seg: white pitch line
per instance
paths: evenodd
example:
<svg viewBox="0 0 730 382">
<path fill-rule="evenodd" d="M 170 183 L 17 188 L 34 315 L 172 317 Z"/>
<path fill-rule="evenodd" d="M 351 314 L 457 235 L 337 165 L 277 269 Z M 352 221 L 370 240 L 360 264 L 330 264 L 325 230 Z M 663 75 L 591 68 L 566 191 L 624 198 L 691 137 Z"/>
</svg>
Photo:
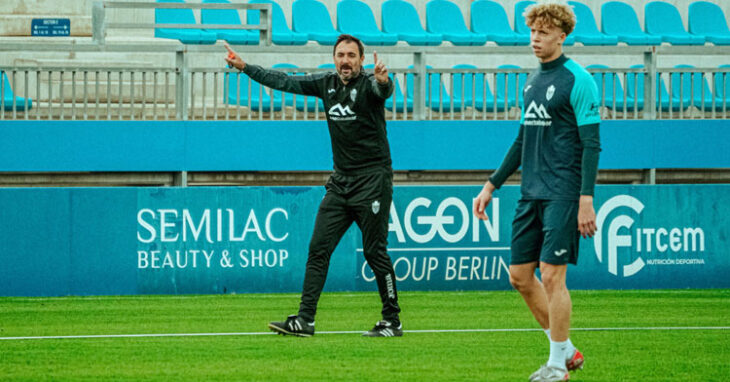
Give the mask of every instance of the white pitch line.
<svg viewBox="0 0 730 382">
<path fill-rule="evenodd" d="M 233 332 L 229 333 L 161 333 L 137 334 L 84 335 L 50 336 L 30 336 L 8 337 L 0 337 L 0 340 L 32 340 L 55 339 L 84 339 L 107 338 L 138 338 L 161 337 L 193 337 L 216 336 L 251 336 L 274 335 L 274 332 Z M 620 327 L 598 328 L 571 328 L 571 331 L 664 331 L 687 330 L 730 330 L 730 326 L 717 326 L 701 327 Z M 533 332 L 542 331 L 542 329 L 530 328 L 494 328 L 492 329 L 435 329 L 413 330 L 404 330 L 404 333 L 482 333 L 505 332 Z M 315 334 L 360 334 L 364 331 L 319 331 Z"/>
</svg>

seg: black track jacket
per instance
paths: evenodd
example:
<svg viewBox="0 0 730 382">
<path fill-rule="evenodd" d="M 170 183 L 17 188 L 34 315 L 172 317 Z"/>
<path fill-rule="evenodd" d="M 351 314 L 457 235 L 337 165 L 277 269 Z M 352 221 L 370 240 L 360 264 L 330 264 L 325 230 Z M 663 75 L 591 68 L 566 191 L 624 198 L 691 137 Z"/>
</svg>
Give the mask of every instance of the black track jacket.
<svg viewBox="0 0 730 382">
<path fill-rule="evenodd" d="M 246 64 L 243 72 L 252 79 L 268 87 L 286 92 L 318 97 L 323 100 L 330 134 L 335 171 L 347 175 L 367 172 L 375 168 L 391 167 L 391 158 L 385 123 L 385 100 L 392 94 L 394 87 L 392 80 L 385 84 L 378 84 L 373 74 L 361 73 L 358 77 L 351 79 L 347 85 L 343 84 L 336 72 L 320 73 L 303 76 L 294 76 L 275 70 L 268 70 L 256 65 Z"/>
</svg>

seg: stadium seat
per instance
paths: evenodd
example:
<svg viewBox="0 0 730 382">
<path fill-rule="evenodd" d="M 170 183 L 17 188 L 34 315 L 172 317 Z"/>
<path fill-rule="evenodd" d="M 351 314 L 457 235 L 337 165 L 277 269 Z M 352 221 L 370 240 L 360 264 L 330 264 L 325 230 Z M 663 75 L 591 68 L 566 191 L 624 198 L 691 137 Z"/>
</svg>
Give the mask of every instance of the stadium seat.
<svg viewBox="0 0 730 382">
<path fill-rule="evenodd" d="M 271 17 L 272 21 L 272 43 L 279 45 L 305 45 L 308 41 L 308 34 L 302 33 L 292 32 L 289 28 L 285 17 L 283 11 L 277 2 L 269 0 L 249 0 L 249 3 L 255 4 L 253 3 L 263 4 L 268 3 L 272 4 L 272 13 Z M 254 25 L 259 24 L 260 12 L 256 10 L 247 10 L 247 22 Z"/>
<path fill-rule="evenodd" d="M 441 80 L 441 74 L 437 73 L 427 73 L 428 79 L 426 84 L 425 95 L 426 93 L 425 105 L 435 111 L 451 112 L 451 98 L 448 93 L 444 84 Z M 407 74 L 407 97 L 413 99 L 414 89 L 414 74 Z M 458 113 L 461 109 L 461 100 L 454 100 L 454 106 L 453 111 Z M 427 69 L 432 69 L 432 66 L 427 65 Z M 408 68 L 414 68 L 411 64 Z"/>
<path fill-rule="evenodd" d="M 324 69 L 330 69 L 335 70 L 336 68 L 335 64 L 330 62 L 331 63 L 326 63 L 318 65 L 317 68 Z"/>
<path fill-rule="evenodd" d="M 515 5 L 515 9 L 514 18 L 515 26 L 514 30 L 519 34 L 530 38 L 530 29 L 527 25 L 524 15 L 526 8 L 532 5 L 537 3 L 531 0 L 525 0 L 523 1 L 518 1 Z M 575 40 L 574 36 L 572 34 L 567 36 L 564 45 L 569 46 L 574 44 Z"/>
<path fill-rule="evenodd" d="M 723 101 L 726 109 L 730 109 L 730 72 L 716 72 L 714 80 L 715 90 L 715 95 L 720 103 L 718 109 L 723 109 Z M 720 65 L 719 68 L 730 68 L 730 65 Z"/>
<path fill-rule="evenodd" d="M 316 41 L 322 45 L 334 45 L 340 33 L 334 27 L 326 6 L 317 0 L 297 0 L 292 5 L 292 28 L 295 32 L 308 34 L 309 40 Z"/>
<path fill-rule="evenodd" d="M 391 33 L 385 33 L 379 30 L 376 23 L 373 12 L 367 4 L 358 0 L 341 0 L 337 5 L 337 29 L 342 33 L 350 34 L 359 38 L 364 44 L 371 45 L 396 45 L 398 41 L 398 35 Z"/>
<path fill-rule="evenodd" d="M 627 86 L 628 97 L 632 99 L 636 99 L 637 109 L 642 111 L 644 108 L 644 73 L 627 73 Z M 658 72 L 656 75 L 657 88 L 656 93 L 656 98 L 657 110 L 668 111 L 670 108 L 670 97 L 665 83 Z M 679 98 L 672 97 L 671 104 L 671 109 L 674 111 L 678 111 L 680 107 Z M 643 68 L 643 64 L 629 66 L 631 68 Z M 684 107 L 685 109 L 689 106 L 685 103 Z"/>
<path fill-rule="evenodd" d="M 426 5 L 426 22 L 428 31 L 434 33 L 442 34 L 444 39 L 455 45 L 462 46 L 473 46 L 484 45 L 487 40 L 487 36 L 483 34 L 473 33 L 467 28 L 462 14 L 457 5 L 447 0 L 431 0 Z"/>
<path fill-rule="evenodd" d="M 574 30 L 571 34 L 576 40 L 584 45 L 618 45 L 618 37 L 605 35 L 599 31 L 593 14 L 590 8 L 586 5 L 580 2 L 574 1 L 567 2 L 572 6 L 576 17 L 576 24 Z"/>
<path fill-rule="evenodd" d="M 471 19 L 471 29 L 473 32 L 486 35 L 488 41 L 493 41 L 499 45 L 528 45 L 530 41 L 529 35 L 524 35 L 518 34 L 511 29 L 505 10 L 499 3 L 489 0 L 477 0 L 472 3 L 470 15 Z"/>
<path fill-rule="evenodd" d="M 259 32 L 251 30 L 210 29 L 205 29 L 204 31 L 215 33 L 217 39 L 224 40 L 234 45 L 255 45 L 259 43 Z M 201 10 L 201 24 L 215 24 L 242 25 L 238 11 L 234 9 L 204 9 Z M 206 4 L 229 4 L 229 0 L 202 0 Z"/>
<path fill-rule="evenodd" d="M 301 111 L 305 110 L 305 96 L 300 94 L 287 93 L 277 90 L 271 89 L 271 96 L 273 97 L 275 105 L 282 106 L 282 94 L 284 94 L 284 104 L 287 106 L 294 106 L 296 101 L 296 108 Z M 314 96 L 306 96 L 306 110 L 309 112 L 314 112 L 318 98 Z M 273 69 L 292 69 L 299 68 L 297 65 L 286 63 L 277 63 L 272 66 Z M 303 72 L 288 72 L 287 75 L 307 75 Z M 325 110 L 322 102 L 320 99 L 318 111 Z"/>
<path fill-rule="evenodd" d="M 381 14 L 381 22 L 383 30 L 388 33 L 393 33 L 398 35 L 398 39 L 406 42 L 410 45 L 440 45 L 443 40 L 443 36 L 435 33 L 430 33 L 424 30 L 417 12 L 413 5 L 403 0 L 389 0 L 382 3 Z"/>
<path fill-rule="evenodd" d="M 637 16 L 633 8 L 628 4 L 618 1 L 608 1 L 601 6 L 601 29 L 604 34 L 617 36 L 619 42 L 623 42 L 629 45 L 661 45 L 662 40 L 660 36 L 655 36 L 647 34 L 641 29 Z"/>
<path fill-rule="evenodd" d="M 620 79 L 616 74 L 608 72 L 591 73 L 597 86 L 598 94 L 601 99 L 601 105 L 613 110 L 615 102 L 615 110 L 624 110 L 624 89 L 620 81 Z M 626 110 L 633 110 L 634 99 L 626 96 Z M 586 66 L 586 69 L 597 68 L 604 69 L 608 69 L 609 67 L 605 65 L 596 64 Z"/>
<path fill-rule="evenodd" d="M 701 72 L 696 72 L 689 71 L 680 73 L 671 73 L 671 91 L 674 98 L 680 99 L 683 107 L 693 106 L 699 109 L 711 110 L 713 102 L 713 96 L 708 82 Z M 674 66 L 676 68 L 695 68 L 691 65 L 682 64 Z M 721 105 L 722 100 L 718 98 L 715 103 Z"/>
<path fill-rule="evenodd" d="M 5 111 L 13 111 L 13 100 L 15 100 L 15 111 L 26 111 L 26 100 L 27 102 L 27 110 L 30 110 L 32 107 L 32 99 L 23 97 L 15 96 L 8 77 L 4 71 L 0 71 L 0 83 L 2 83 L 3 105 Z"/>
<path fill-rule="evenodd" d="M 697 1 L 689 5 L 688 20 L 688 29 L 691 34 L 705 37 L 707 41 L 717 45 L 730 45 L 730 31 L 725 16 L 721 8 L 716 4 L 704 1 Z"/>
<path fill-rule="evenodd" d="M 704 36 L 700 36 L 689 34 L 684 28 L 682 20 L 678 10 L 674 6 L 669 3 L 658 1 L 653 1 L 645 4 L 645 29 L 648 34 L 661 36 L 663 42 L 668 42 L 674 45 L 704 45 L 706 40 Z"/>
<path fill-rule="evenodd" d="M 188 29 L 155 28 L 154 37 L 176 39 L 185 44 L 215 44 L 217 40 L 216 33 L 203 30 Z M 197 24 L 194 14 L 192 9 L 161 9 L 155 9 L 155 24 Z M 185 3 L 184 0 L 156 0 L 157 3 Z"/>
<path fill-rule="evenodd" d="M 237 105 L 250 108 L 254 112 L 260 109 L 265 112 L 271 111 L 271 103 L 272 99 L 259 83 L 250 79 L 245 73 L 230 73 L 228 77 L 228 93 L 225 95 L 226 103 L 233 105 Z M 281 101 L 274 103 L 274 110 L 279 111 L 281 107 Z"/>
<path fill-rule="evenodd" d="M 394 83 L 395 89 L 394 87 L 395 103 L 396 112 L 404 112 L 404 104 L 406 105 L 408 113 L 413 110 L 413 99 L 409 97 L 404 101 L 404 96 L 399 81 L 394 77 L 393 73 L 389 73 L 389 77 Z M 386 100 L 385 109 L 389 111 L 393 111 L 393 95 Z M 374 69 L 374 64 L 369 64 L 364 66 L 364 69 L 371 71 Z M 407 81 L 412 80 L 413 76 L 411 76 Z"/>
<path fill-rule="evenodd" d="M 516 101 L 516 94 L 518 94 L 518 98 L 519 107 L 523 107 L 524 103 L 523 95 L 523 91 L 527 78 L 527 73 L 498 73 L 496 76 L 496 82 L 497 98 L 502 100 L 503 105 L 506 99 L 507 107 L 514 107 L 517 105 Z M 520 69 L 520 67 L 516 65 L 499 65 L 498 69 Z"/>
<path fill-rule="evenodd" d="M 489 112 L 495 110 L 500 111 L 504 111 L 504 100 L 497 99 L 496 106 L 494 97 L 490 89 L 488 82 L 485 82 L 485 73 L 468 73 L 460 74 L 456 73 L 453 78 L 454 83 L 453 90 L 455 97 L 464 98 L 464 107 L 471 107 L 483 112 Z M 476 66 L 469 64 L 460 64 L 452 67 L 455 69 L 477 69 Z"/>
<path fill-rule="evenodd" d="M 462 110 L 461 104 L 461 100 L 449 94 L 445 83 L 442 79 L 442 75 L 439 73 L 431 73 L 429 76 L 430 80 L 427 84 L 427 98 L 426 103 L 433 111 L 454 112 L 458 112 Z M 427 65 L 427 69 L 432 69 L 431 65 Z M 453 111 L 451 106 L 452 100 L 453 98 Z M 428 92 L 430 88 L 430 94 Z"/>
</svg>

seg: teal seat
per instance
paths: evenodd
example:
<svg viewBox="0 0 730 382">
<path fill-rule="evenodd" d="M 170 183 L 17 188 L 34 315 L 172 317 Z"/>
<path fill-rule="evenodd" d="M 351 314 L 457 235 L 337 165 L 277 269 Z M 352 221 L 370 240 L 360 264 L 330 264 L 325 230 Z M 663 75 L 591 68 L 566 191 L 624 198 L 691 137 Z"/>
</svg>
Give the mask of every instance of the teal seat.
<svg viewBox="0 0 730 382">
<path fill-rule="evenodd" d="M 23 111 L 30 110 L 33 104 L 32 99 L 18 96 L 15 96 L 8 77 L 4 71 L 0 71 L 0 82 L 2 86 L 3 99 L 2 99 L 4 111 L 13 111 L 13 101 L 15 101 L 15 111 Z"/>
<path fill-rule="evenodd" d="M 645 91 L 644 84 L 644 73 L 628 73 L 627 76 L 627 85 L 626 85 L 629 97 L 633 99 L 635 98 L 638 110 L 643 110 L 645 106 L 645 102 L 644 95 Z M 656 96 L 657 110 L 666 111 L 670 111 L 670 96 L 664 81 L 658 72 L 656 75 Z M 680 111 L 680 103 L 678 97 L 672 97 L 671 102 L 671 111 Z M 643 65 L 633 65 L 629 68 L 643 68 Z M 689 105 L 685 104 L 682 106 L 686 109 Z"/>
<path fill-rule="evenodd" d="M 228 80 L 228 91 L 225 97 L 225 102 L 232 105 L 247 107 L 254 111 L 262 110 L 260 111 L 268 112 L 272 110 L 271 105 L 272 99 L 259 83 L 252 80 L 245 73 L 230 73 Z M 281 102 L 273 104 L 274 111 L 279 111 L 281 108 Z"/>
<path fill-rule="evenodd" d="M 568 3 L 572 6 L 576 17 L 576 24 L 574 30 L 571 34 L 577 42 L 579 42 L 586 46 L 593 45 L 618 45 L 618 37 L 605 35 L 599 31 L 595 19 L 591 10 L 587 5 L 576 1 L 569 1 Z"/>
<path fill-rule="evenodd" d="M 607 1 L 601 7 L 601 29 L 604 34 L 616 36 L 620 42 L 623 42 L 629 45 L 661 45 L 662 40 L 660 36 L 649 35 L 641 29 L 636 13 L 630 5 L 619 1 Z"/>
<path fill-rule="evenodd" d="M 396 45 L 398 41 L 398 35 L 391 33 L 385 33 L 378 29 L 373 12 L 367 4 L 358 0 L 340 0 L 337 5 L 337 29 L 342 33 L 350 34 L 360 39 L 364 44 L 371 45 Z"/>
<path fill-rule="evenodd" d="M 155 28 L 154 37 L 176 39 L 185 44 L 215 44 L 217 40 L 216 33 L 211 32 L 200 29 L 184 29 L 162 28 Z M 168 9 L 160 8 L 155 10 L 155 24 L 197 24 L 194 14 L 192 9 Z M 182 0 L 156 0 L 157 3 L 186 3 Z"/>
<path fill-rule="evenodd" d="M 425 31 L 421 24 L 420 18 L 415 8 L 409 2 L 401 0 L 388 0 L 383 3 L 381 9 L 381 24 L 384 32 L 397 34 L 399 40 L 407 42 L 410 45 L 440 45 L 444 39 L 442 35 Z"/>
<path fill-rule="evenodd" d="M 465 106 L 474 108 L 483 112 L 500 111 L 504 111 L 504 100 L 498 98 L 495 105 L 495 98 L 485 77 L 485 73 L 467 73 L 461 74 L 455 73 L 453 79 L 454 83 L 453 92 L 455 99 L 460 99 L 463 97 Z M 476 66 L 469 64 L 460 64 L 452 67 L 455 69 L 477 69 Z"/>
<path fill-rule="evenodd" d="M 678 10 L 672 4 L 661 1 L 653 1 L 645 4 L 645 29 L 648 34 L 661 36 L 663 42 L 668 42 L 674 45 L 704 45 L 706 40 L 704 36 L 693 35 L 689 33 L 684 29 L 683 22 Z"/>
<path fill-rule="evenodd" d="M 257 45 L 259 42 L 259 32 L 251 30 L 212 29 L 204 29 L 208 32 L 215 33 L 217 39 L 224 40 L 233 45 Z M 242 25 L 238 11 L 234 9 L 207 9 L 203 8 L 201 11 L 201 24 L 208 24 Z M 229 0 L 203 0 L 203 4 L 229 4 Z"/>
<path fill-rule="evenodd" d="M 486 44 L 487 39 L 487 35 L 472 32 L 467 28 L 462 14 L 457 5 L 447 0 L 431 0 L 426 5 L 426 20 L 427 30 L 432 33 L 441 34 L 445 40 L 459 46 L 478 46 Z"/>
<path fill-rule="evenodd" d="M 459 112 L 462 110 L 461 99 L 454 98 L 453 107 L 452 110 L 451 103 L 452 98 L 447 90 L 440 73 L 431 73 L 427 75 L 429 79 L 426 83 L 425 95 L 426 93 L 425 105 L 435 111 L 452 112 L 450 111 Z M 414 75 L 409 73 L 406 77 L 407 87 L 406 97 L 413 98 L 414 90 Z M 427 65 L 427 69 L 432 69 L 432 66 Z M 412 65 L 407 68 L 413 68 Z"/>
<path fill-rule="evenodd" d="M 699 109 L 711 110 L 713 102 L 713 95 L 708 81 L 701 72 L 693 72 L 689 69 L 687 72 L 677 73 L 671 73 L 670 77 L 672 86 L 672 92 L 674 97 L 681 100 L 684 107 L 693 106 Z M 691 65 L 681 64 L 674 67 L 676 68 L 695 68 Z M 715 101 L 715 104 L 722 104 L 722 100 L 718 97 Z"/>
<path fill-rule="evenodd" d="M 719 103 L 719 109 L 723 109 L 723 102 L 726 109 L 730 109 L 730 72 L 716 72 L 715 75 L 714 82 L 715 94 L 718 99 Z M 719 68 L 730 68 L 730 65 L 720 65 Z"/>
<path fill-rule="evenodd" d="M 249 3 L 254 4 L 265 4 L 267 3 L 272 5 L 271 16 L 272 23 L 271 28 L 272 42 L 277 45 L 305 45 L 308 41 L 308 35 L 303 33 L 294 32 L 290 30 L 283 12 L 280 5 L 277 2 L 269 0 L 249 0 Z M 254 25 L 259 24 L 260 14 L 259 10 L 247 10 L 247 22 Z"/>
<path fill-rule="evenodd" d="M 626 110 L 633 110 L 633 106 L 634 102 L 632 97 L 624 96 L 624 88 L 621 83 L 619 78 L 616 74 L 609 72 L 600 72 L 596 73 L 591 73 L 598 90 L 598 94 L 601 101 L 601 105 L 613 110 L 615 105 L 615 110 L 620 111 L 626 108 Z M 610 67 L 598 64 L 586 66 L 586 69 L 596 68 L 607 69 Z M 626 104 L 624 107 L 624 100 L 626 100 Z"/>
<path fill-rule="evenodd" d="M 497 97 L 502 100 L 502 104 L 504 105 L 506 99 L 506 104 L 510 107 L 518 106 L 522 108 L 524 105 L 523 91 L 527 78 L 527 73 L 498 73 L 496 76 L 496 83 Z M 516 65 L 500 65 L 497 69 L 520 69 L 520 67 Z"/>
<path fill-rule="evenodd" d="M 340 33 L 334 27 L 329 12 L 324 4 L 316 0 L 297 0 L 292 5 L 292 28 L 295 32 L 307 34 L 309 39 L 317 42 L 321 45 L 334 45 Z"/>
<path fill-rule="evenodd" d="M 500 4 L 494 1 L 488 0 L 479 0 L 472 2 L 470 15 L 471 21 L 471 29 L 473 32 L 486 35 L 488 41 L 492 41 L 499 45 L 513 46 L 516 45 L 527 45 L 531 42 L 529 35 L 518 34 L 510 27 L 506 12 Z"/>
<path fill-rule="evenodd" d="M 723 10 L 716 4 L 705 1 L 696 1 L 689 5 L 688 16 L 688 30 L 691 34 L 705 37 L 707 41 L 717 45 L 730 45 L 730 30 Z"/>
</svg>

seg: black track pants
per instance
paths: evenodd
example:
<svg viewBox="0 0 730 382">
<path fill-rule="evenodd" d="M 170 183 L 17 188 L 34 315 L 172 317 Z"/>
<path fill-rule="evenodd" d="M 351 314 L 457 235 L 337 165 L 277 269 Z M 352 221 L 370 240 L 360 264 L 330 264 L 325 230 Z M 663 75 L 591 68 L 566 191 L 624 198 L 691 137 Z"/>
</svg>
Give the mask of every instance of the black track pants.
<svg viewBox="0 0 730 382">
<path fill-rule="evenodd" d="M 299 314 L 302 318 L 313 322 L 318 301 L 326 280 L 331 255 L 341 238 L 354 221 L 362 231 L 364 254 L 366 260 L 374 273 L 383 306 L 382 311 L 383 320 L 399 321 L 398 315 L 400 311 L 397 298 L 396 280 L 391 260 L 387 252 L 387 240 L 389 213 L 392 200 L 392 170 L 384 167 L 365 174 L 350 176 L 334 173 L 326 184 L 326 194 L 321 203 L 317 215 L 313 234 L 310 243 Z"/>
</svg>

